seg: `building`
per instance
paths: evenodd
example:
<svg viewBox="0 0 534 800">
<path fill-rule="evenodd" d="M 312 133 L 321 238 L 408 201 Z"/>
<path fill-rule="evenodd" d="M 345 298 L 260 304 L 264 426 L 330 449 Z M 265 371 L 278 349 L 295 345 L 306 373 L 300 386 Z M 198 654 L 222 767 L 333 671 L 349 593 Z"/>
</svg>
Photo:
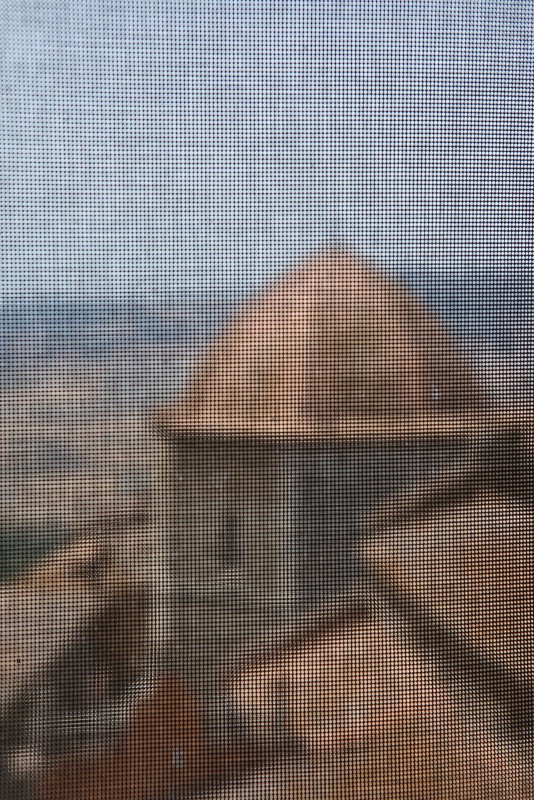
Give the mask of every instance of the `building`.
<svg viewBox="0 0 534 800">
<path fill-rule="evenodd" d="M 175 652 L 184 654 L 181 667 L 207 685 L 271 631 L 295 620 L 313 604 L 346 589 L 363 575 L 356 547 L 375 508 L 417 484 L 446 475 L 472 472 L 497 432 L 511 426 L 508 412 L 490 407 L 459 347 L 433 314 L 399 284 L 343 252 L 319 256 L 294 271 L 246 305 L 202 359 L 179 405 L 155 418 L 162 448 L 155 484 L 154 524 L 166 576 L 161 582 L 161 640 L 180 642 Z"/>
<path fill-rule="evenodd" d="M 316 258 L 283 279 L 245 307 L 202 360 L 180 404 L 154 420 L 162 453 L 155 479 L 153 517 L 143 530 L 122 535 L 124 549 L 108 536 L 88 536 L 49 557 L 2 594 L 2 675 L 0 697 L 4 717 L 3 764 L 12 777 L 28 770 L 41 797 L 115 797 L 190 788 L 223 774 L 234 754 L 246 770 L 256 757 L 256 743 L 235 750 L 229 722 L 244 723 L 261 751 L 282 718 L 290 737 L 316 751 L 351 749 L 377 727 L 377 760 L 389 760 L 410 779 L 405 760 L 417 758 L 416 742 L 428 728 L 430 745 L 424 752 L 430 781 L 449 768 L 448 788 L 460 779 L 465 797 L 469 783 L 444 754 L 449 746 L 472 763 L 480 785 L 492 791 L 496 778 L 483 767 L 488 725 L 480 722 L 481 702 L 467 721 L 458 715 L 450 684 L 434 678 L 444 664 L 406 644 L 400 611 L 384 589 L 391 613 L 387 629 L 375 620 L 365 623 L 364 595 L 376 606 L 378 584 L 406 601 L 420 615 L 419 640 L 434 630 L 428 622 L 443 621 L 453 649 L 468 661 L 470 643 L 498 665 L 512 652 L 514 679 L 505 687 L 510 696 L 529 681 L 529 603 L 519 615 L 513 602 L 502 616 L 497 597 L 526 564 L 520 536 L 507 551 L 505 534 L 513 517 L 520 531 L 531 510 L 531 439 L 524 435 L 526 417 L 491 405 L 455 343 L 432 314 L 400 286 L 342 252 Z M 499 579 L 485 577 L 462 608 L 470 564 L 487 558 L 501 570 Z M 373 662 L 364 693 L 353 692 L 354 659 Z M 475 536 L 477 515 L 494 522 L 502 511 L 502 536 Z M 449 570 L 447 545 L 459 527 L 468 526 L 454 569 Z M 368 786 L 380 785 L 380 775 L 355 752 L 348 756 L 355 771 L 370 769 Z M 416 720 L 419 733 L 390 747 L 388 736 Z M 487 756 L 500 765 L 509 744 L 495 736 Z M 490 537 L 503 557 L 498 564 L 479 543 Z M 361 702 L 368 711 L 351 718 L 347 708 Z M 479 508 L 481 489 L 488 493 L 492 511 Z M 508 797 L 523 766 L 511 767 Z M 433 727 L 435 716 L 450 716 L 453 724 Z M 450 593 L 451 575 L 457 583 L 456 607 Z M 185 743 L 176 767 L 176 741 Z M 285 652 L 273 659 L 264 655 L 280 647 Z M 419 596 L 403 591 L 415 582 Z M 519 581 L 509 598 L 526 589 Z M 344 718 L 345 729 L 329 723 Z"/>
<path fill-rule="evenodd" d="M 362 744 L 381 736 L 386 730 L 399 728 L 415 721 L 456 713 L 461 693 L 454 683 L 446 680 L 435 663 L 423 656 L 399 637 L 395 626 L 384 614 L 370 613 L 367 618 L 339 626 L 334 626 L 317 636 L 311 636 L 296 646 L 290 644 L 270 658 L 253 661 L 228 678 L 226 689 L 232 705 L 248 724 L 259 740 L 267 741 L 273 737 L 292 737 L 308 750 L 318 751 Z"/>
<path fill-rule="evenodd" d="M 81 749 L 107 743 L 121 732 L 147 671 L 148 656 L 147 639 L 150 628 L 150 596 L 147 584 L 140 572 L 136 548 L 142 542 L 133 534 L 122 539 L 123 546 L 100 532 L 81 536 L 49 555 L 0 591 L 0 796 L 15 796 L 34 775 L 38 774 L 48 759 L 60 754 L 74 754 Z"/>
</svg>

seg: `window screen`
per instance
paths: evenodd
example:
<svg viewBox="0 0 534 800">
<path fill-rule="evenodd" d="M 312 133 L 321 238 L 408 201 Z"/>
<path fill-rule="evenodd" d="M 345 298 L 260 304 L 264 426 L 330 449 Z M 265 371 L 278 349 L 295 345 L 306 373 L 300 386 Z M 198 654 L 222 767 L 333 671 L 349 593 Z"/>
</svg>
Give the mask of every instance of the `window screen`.
<svg viewBox="0 0 534 800">
<path fill-rule="evenodd" d="M 0 12 L 3 209 L 1 245 L 0 800 L 178 800 L 182 798 L 533 798 L 532 311 L 532 8 L 522 0 L 323 0 L 3 0 Z"/>
</svg>

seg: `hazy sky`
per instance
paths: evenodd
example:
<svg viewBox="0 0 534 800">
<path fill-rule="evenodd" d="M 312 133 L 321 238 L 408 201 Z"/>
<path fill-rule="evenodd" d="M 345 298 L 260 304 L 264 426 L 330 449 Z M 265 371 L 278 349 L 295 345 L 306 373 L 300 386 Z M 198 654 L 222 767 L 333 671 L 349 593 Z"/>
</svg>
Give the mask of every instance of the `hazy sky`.
<svg viewBox="0 0 534 800">
<path fill-rule="evenodd" d="M 532 10 L 529 2 L 320 0 L 179 2 L 74 0 L 2 0 L 1 9 L 3 210 L 2 294 L 104 291 L 165 286 L 252 285 L 306 254 L 335 243 L 377 258 L 390 271 L 419 270 L 487 271 L 526 270 L 531 264 Z"/>
</svg>

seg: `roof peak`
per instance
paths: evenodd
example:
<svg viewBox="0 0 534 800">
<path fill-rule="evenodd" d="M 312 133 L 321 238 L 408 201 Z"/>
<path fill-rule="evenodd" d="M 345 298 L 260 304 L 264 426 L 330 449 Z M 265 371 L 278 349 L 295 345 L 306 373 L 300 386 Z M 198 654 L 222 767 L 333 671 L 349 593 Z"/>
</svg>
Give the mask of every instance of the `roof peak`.
<svg viewBox="0 0 534 800">
<path fill-rule="evenodd" d="M 412 418 L 427 418 L 439 427 L 438 415 L 474 411 L 479 400 L 473 375 L 451 336 L 446 332 L 435 315 L 395 279 L 380 272 L 365 259 L 342 248 L 332 248 L 309 257 L 249 301 L 203 359 L 180 408 L 192 428 L 204 431 L 222 426 L 241 431 L 261 431 L 274 420 L 295 429 L 310 425 L 316 433 L 349 419 L 356 420 L 382 421 L 402 417 L 408 428 Z"/>
</svg>

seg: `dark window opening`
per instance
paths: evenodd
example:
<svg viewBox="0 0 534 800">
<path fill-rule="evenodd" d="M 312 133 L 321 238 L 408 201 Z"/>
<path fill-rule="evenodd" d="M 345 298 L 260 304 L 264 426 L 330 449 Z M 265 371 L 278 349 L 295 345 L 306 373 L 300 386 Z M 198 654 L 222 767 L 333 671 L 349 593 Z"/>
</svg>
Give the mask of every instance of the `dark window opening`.
<svg viewBox="0 0 534 800">
<path fill-rule="evenodd" d="M 236 514 L 228 514 L 224 519 L 221 527 L 220 536 L 220 560 L 225 568 L 234 568 L 238 566 L 240 559 L 241 552 L 240 543 L 240 522 Z"/>
</svg>

